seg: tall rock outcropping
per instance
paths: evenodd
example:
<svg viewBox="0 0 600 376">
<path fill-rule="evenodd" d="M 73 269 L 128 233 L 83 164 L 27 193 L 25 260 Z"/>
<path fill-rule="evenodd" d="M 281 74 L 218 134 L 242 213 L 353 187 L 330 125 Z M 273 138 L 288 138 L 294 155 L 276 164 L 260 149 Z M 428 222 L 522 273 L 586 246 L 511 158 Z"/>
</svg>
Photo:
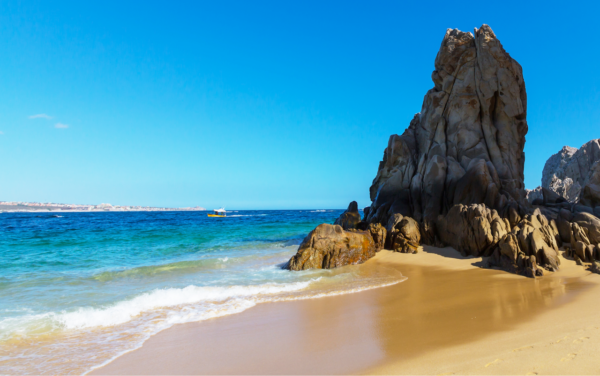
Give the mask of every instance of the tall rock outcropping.
<svg viewBox="0 0 600 376">
<path fill-rule="evenodd" d="M 360 219 L 356 203 L 352 203 L 333 225 L 319 225 L 304 241 L 288 266 L 292 270 L 335 267 L 363 262 L 374 255 L 383 245 L 398 252 L 417 253 L 421 243 L 439 246 L 452 246 L 465 255 L 484 256 L 488 265 L 532 277 L 544 275 L 544 271 L 556 271 L 560 266 L 559 247 L 566 246 L 570 254 L 582 263 L 600 261 L 600 179 L 600 162 L 594 162 L 600 154 L 600 144 L 596 140 L 578 151 L 563 149 L 548 165 L 551 171 L 565 171 L 549 179 L 550 185 L 571 176 L 581 186 L 578 204 L 571 203 L 551 189 L 544 187 L 525 193 L 523 172 L 525 157 L 523 152 L 527 130 L 527 99 L 521 66 L 506 52 L 489 26 L 484 25 L 473 34 L 448 29 L 435 60 L 435 69 L 432 75 L 434 86 L 425 96 L 420 114 L 416 114 L 404 134 L 391 136 L 370 191 L 372 204 L 364 209 L 365 217 Z M 526 195 L 540 203 L 535 210 L 527 201 Z"/>
<path fill-rule="evenodd" d="M 439 237 L 436 233 L 437 217 L 444 216 L 456 205 L 484 204 L 491 209 L 505 210 L 510 207 L 517 211 L 525 202 L 524 178 L 523 171 L 525 158 L 523 150 L 527 131 L 527 98 L 521 66 L 507 53 L 490 27 L 484 24 L 472 34 L 455 29 L 447 31 L 435 60 L 435 69 L 432 74 L 434 85 L 425 96 L 420 114 L 416 114 L 404 134 L 391 136 L 370 191 L 372 203 L 367 220 L 384 224 L 395 212 L 413 218 L 422 224 L 421 233 L 426 244 L 437 244 Z"/>
</svg>

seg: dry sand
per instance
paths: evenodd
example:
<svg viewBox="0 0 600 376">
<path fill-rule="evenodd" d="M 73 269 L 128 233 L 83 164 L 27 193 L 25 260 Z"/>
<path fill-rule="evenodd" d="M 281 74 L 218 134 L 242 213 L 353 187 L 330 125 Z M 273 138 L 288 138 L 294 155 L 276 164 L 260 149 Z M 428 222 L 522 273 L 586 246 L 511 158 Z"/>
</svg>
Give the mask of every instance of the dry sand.
<svg viewBox="0 0 600 376">
<path fill-rule="evenodd" d="M 400 270 L 408 279 L 400 284 L 353 294 L 300 301 L 260 304 L 242 313 L 202 322 L 179 325 L 155 335 L 140 348 L 93 372 L 95 374 L 443 374 L 600 374 L 600 277 L 563 258 L 561 271 L 534 280 L 500 271 L 480 268 L 481 259 L 463 258 L 454 249 L 425 247 L 425 251 L 415 255 L 383 251 L 360 268 L 366 272 L 388 268 Z"/>
</svg>

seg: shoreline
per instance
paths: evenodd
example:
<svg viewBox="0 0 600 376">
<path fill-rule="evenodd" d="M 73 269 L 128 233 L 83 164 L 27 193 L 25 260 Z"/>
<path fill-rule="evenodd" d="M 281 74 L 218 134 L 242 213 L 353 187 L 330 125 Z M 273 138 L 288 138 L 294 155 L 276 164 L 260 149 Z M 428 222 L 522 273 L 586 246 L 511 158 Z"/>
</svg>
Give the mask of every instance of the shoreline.
<svg viewBox="0 0 600 376">
<path fill-rule="evenodd" d="M 241 313 L 199 322 L 180 324 L 154 335 L 141 346 L 90 372 L 94 374 L 333 374 L 366 373 L 370 374 L 511 373 L 520 374 L 539 371 L 540 365 L 533 365 L 532 358 L 545 364 L 552 360 L 545 355 L 553 352 L 541 345 L 550 338 L 568 337 L 550 350 L 566 353 L 559 359 L 573 357 L 580 361 L 600 347 L 600 330 L 595 329 L 594 323 L 600 326 L 600 305 L 595 298 L 600 291 L 600 277 L 561 257 L 561 270 L 536 280 L 496 270 L 479 268 L 481 258 L 464 258 L 454 249 L 425 247 L 424 252 L 414 255 L 383 251 L 360 267 L 381 271 L 383 266 L 399 271 L 409 279 L 396 285 L 344 295 L 304 300 L 260 304 Z M 568 365 L 568 373 L 598 372 L 597 362 L 587 360 L 578 368 Z M 589 350 L 563 348 L 570 341 L 578 341 Z M 580 338 L 571 339 L 574 329 L 587 332 Z M 557 320 L 561 325 L 548 325 Z M 497 344 L 503 344 L 503 348 L 496 350 Z"/>
<path fill-rule="evenodd" d="M 175 209 L 165 209 L 147 210 L 149 209 L 141 210 L 143 209 L 137 210 L 68 210 L 52 209 L 54 210 L 42 209 L 37 210 L 4 210 L 0 211 L 0 213 L 51 213 L 55 214 L 62 213 L 97 213 L 116 212 L 120 213 L 135 212 L 205 212 L 209 210 L 197 210 Z"/>
</svg>

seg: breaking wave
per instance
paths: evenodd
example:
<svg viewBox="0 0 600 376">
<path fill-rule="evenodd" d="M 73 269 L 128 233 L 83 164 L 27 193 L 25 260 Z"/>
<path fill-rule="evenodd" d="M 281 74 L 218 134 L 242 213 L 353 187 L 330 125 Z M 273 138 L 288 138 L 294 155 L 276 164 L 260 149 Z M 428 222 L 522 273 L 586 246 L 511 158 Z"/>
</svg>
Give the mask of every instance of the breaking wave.
<svg viewBox="0 0 600 376">
<path fill-rule="evenodd" d="M 77 311 L 59 314 L 56 318 L 66 329 L 77 329 L 101 326 L 110 326 L 125 323 L 143 312 L 163 307 L 169 307 L 181 305 L 187 305 L 200 302 L 222 302 L 229 299 L 238 298 L 245 298 L 260 295 L 274 294 L 284 292 L 296 291 L 306 288 L 312 281 L 284 284 L 266 284 L 254 286 L 203 287 L 191 285 L 181 289 L 173 288 L 155 290 L 105 308 L 81 308 Z M 203 317 L 202 313 L 199 318 Z"/>
</svg>

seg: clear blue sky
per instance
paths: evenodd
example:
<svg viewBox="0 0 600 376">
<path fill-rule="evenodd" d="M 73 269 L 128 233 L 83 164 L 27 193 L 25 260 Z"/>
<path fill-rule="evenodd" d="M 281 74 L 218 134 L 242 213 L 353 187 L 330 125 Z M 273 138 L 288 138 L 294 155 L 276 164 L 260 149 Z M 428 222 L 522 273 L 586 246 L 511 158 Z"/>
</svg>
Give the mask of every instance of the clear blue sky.
<svg viewBox="0 0 600 376">
<path fill-rule="evenodd" d="M 239 208 L 344 208 L 353 199 L 362 207 L 370 204 L 368 191 L 390 134 L 401 134 L 420 108 L 426 91 L 430 88 L 434 59 L 447 27 L 469 31 L 485 22 L 491 26 L 508 52 L 523 66 L 529 100 L 525 176 L 528 189 L 539 185 L 544 161 L 564 145 L 577 146 L 600 135 L 600 91 L 598 26 L 599 2 L 405 2 L 247 1 L 173 2 L 3 1 L 0 5 L 0 154 L 1 165 L 0 200 L 100 203 L 164 206 L 193 206 Z"/>
</svg>

